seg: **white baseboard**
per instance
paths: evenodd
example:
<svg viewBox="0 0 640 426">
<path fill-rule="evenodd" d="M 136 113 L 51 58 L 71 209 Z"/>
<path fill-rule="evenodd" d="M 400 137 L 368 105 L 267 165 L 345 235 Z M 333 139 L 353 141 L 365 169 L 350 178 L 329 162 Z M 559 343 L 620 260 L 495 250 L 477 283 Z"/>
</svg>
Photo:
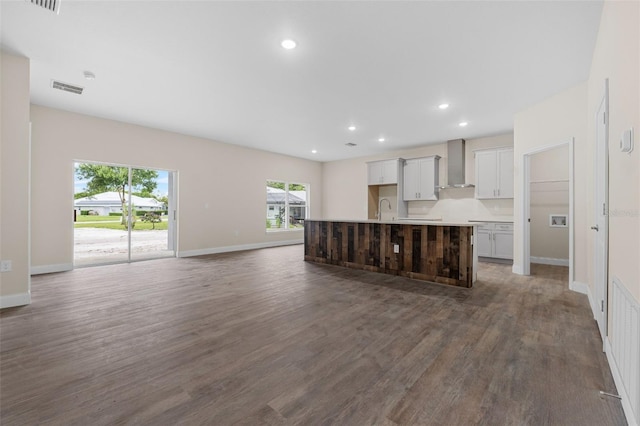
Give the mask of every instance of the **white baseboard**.
<svg viewBox="0 0 640 426">
<path fill-rule="evenodd" d="M 290 240 L 259 243 L 239 245 L 193 250 L 181 251 L 177 253 L 177 257 L 188 257 L 221 253 L 266 248 L 290 245 L 301 244 L 305 241 L 302 239 L 297 239 L 295 240 Z"/>
<path fill-rule="evenodd" d="M 544 257 L 537 257 L 531 256 L 530 259 L 531 263 L 551 265 L 560 266 L 569 266 L 569 259 L 548 258 Z"/>
<path fill-rule="evenodd" d="M 575 281 L 572 283 L 570 283 L 569 289 L 576 292 L 587 295 L 588 299 L 589 305 L 591 309 L 594 319 L 596 318 L 597 308 L 595 304 L 595 300 L 594 300 L 589 286 L 585 283 Z"/>
<path fill-rule="evenodd" d="M 31 303 L 31 298 L 30 293 L 22 293 L 20 294 L 8 295 L 4 296 L 0 296 L 0 309 L 27 305 Z"/>
<path fill-rule="evenodd" d="M 56 264 L 36 266 L 32 266 L 30 271 L 31 275 L 35 275 L 51 273 L 61 272 L 73 270 L 73 263 L 65 263 L 63 264 Z"/>
<path fill-rule="evenodd" d="M 584 283 L 575 281 L 574 282 L 570 284 L 570 290 L 583 294 L 588 295 L 590 298 L 590 289 L 588 285 Z"/>
<path fill-rule="evenodd" d="M 523 269 L 521 265 L 517 264 L 514 263 L 512 267 L 512 271 L 514 274 L 523 275 Z"/>
<path fill-rule="evenodd" d="M 625 389 L 619 369 L 613 356 L 611 344 L 609 340 L 609 335 L 605 339 L 605 352 L 608 362 L 618 393 L 621 398 L 621 401 L 628 425 L 631 426 L 638 426 L 638 420 L 634 415 L 629 396 Z M 602 389 L 606 392 L 610 392 L 610 390 Z"/>
</svg>

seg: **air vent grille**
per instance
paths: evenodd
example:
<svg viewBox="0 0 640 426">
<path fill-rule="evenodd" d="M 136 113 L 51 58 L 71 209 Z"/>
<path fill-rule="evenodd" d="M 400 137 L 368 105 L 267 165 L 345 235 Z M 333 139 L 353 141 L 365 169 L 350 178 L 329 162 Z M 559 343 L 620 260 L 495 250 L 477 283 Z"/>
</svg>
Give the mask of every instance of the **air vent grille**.
<svg viewBox="0 0 640 426">
<path fill-rule="evenodd" d="M 72 93 L 79 94 L 79 95 L 83 93 L 83 88 L 81 87 L 72 85 L 58 81 L 54 80 L 52 80 L 51 84 L 52 88 Z"/>
<path fill-rule="evenodd" d="M 59 13 L 61 0 L 30 0 L 31 3 L 35 5 L 39 6 L 56 13 L 56 14 Z"/>
<path fill-rule="evenodd" d="M 346 143 L 345 142 L 345 146 L 349 147 L 353 147 L 357 146 L 357 144 L 350 142 Z"/>
</svg>

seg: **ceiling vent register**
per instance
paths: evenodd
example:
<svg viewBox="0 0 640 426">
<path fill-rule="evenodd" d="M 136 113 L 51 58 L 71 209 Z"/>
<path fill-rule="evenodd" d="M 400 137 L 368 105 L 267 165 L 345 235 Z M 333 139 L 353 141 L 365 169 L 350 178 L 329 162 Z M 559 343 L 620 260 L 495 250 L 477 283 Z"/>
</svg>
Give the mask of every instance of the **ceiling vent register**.
<svg viewBox="0 0 640 426">
<path fill-rule="evenodd" d="M 357 146 L 357 144 L 350 142 L 346 143 L 345 142 L 345 146 L 349 147 L 353 147 Z"/>
<path fill-rule="evenodd" d="M 57 14 L 59 13 L 61 0 L 30 0 L 31 3 L 38 6 L 42 7 L 53 12 Z"/>
<path fill-rule="evenodd" d="M 52 88 L 80 95 L 83 93 L 83 87 L 76 86 L 61 82 L 60 81 L 52 80 L 51 85 Z"/>
</svg>

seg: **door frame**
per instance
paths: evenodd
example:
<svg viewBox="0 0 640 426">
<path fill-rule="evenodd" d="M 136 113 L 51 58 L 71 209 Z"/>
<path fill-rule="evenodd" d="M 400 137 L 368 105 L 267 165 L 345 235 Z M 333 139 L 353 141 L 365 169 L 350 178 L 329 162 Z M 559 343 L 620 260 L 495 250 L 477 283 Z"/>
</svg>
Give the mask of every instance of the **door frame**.
<svg viewBox="0 0 640 426">
<path fill-rule="evenodd" d="M 568 160 L 569 176 L 569 215 L 568 219 L 569 223 L 569 288 L 573 290 L 573 284 L 575 279 L 574 258 L 574 232 L 575 228 L 574 219 L 574 152 L 575 139 L 571 139 L 557 143 L 531 149 L 525 152 L 522 157 L 522 178 L 521 182 L 522 198 L 521 212 L 522 236 L 522 275 L 530 275 L 530 266 L 531 262 L 530 255 L 530 183 L 531 179 L 530 174 L 530 163 L 532 155 L 565 146 L 569 148 Z"/>
<path fill-rule="evenodd" d="M 169 220 L 168 233 L 168 244 L 173 246 L 173 258 L 178 256 L 177 208 L 178 204 L 177 198 L 178 194 L 177 184 L 178 180 L 178 171 L 176 170 L 134 165 L 91 160 L 82 160 L 76 159 L 72 161 L 72 186 L 75 181 L 75 164 L 80 163 L 85 163 L 133 169 L 146 169 L 164 171 L 168 173 L 169 182 L 169 195 L 168 216 Z M 131 259 L 131 234 L 130 230 L 127 237 L 128 253 L 126 262 L 118 261 L 106 262 L 79 266 L 75 265 L 75 238 L 74 234 L 75 226 L 73 219 L 70 224 L 71 232 L 71 250 L 72 256 L 71 269 L 98 266 L 102 266 L 114 264 L 129 263 L 148 260 L 151 259 Z M 75 211 L 74 200 L 72 197 L 71 202 L 71 209 Z M 131 194 L 130 192 L 127 202 L 131 205 Z M 131 179 L 131 173 L 128 178 Z M 130 187 L 131 181 L 128 182 Z M 173 210 L 173 214 L 169 213 Z"/>
<path fill-rule="evenodd" d="M 594 114 L 595 134 L 593 170 L 594 176 L 594 197 L 593 208 L 594 220 L 596 227 L 600 203 L 597 203 L 597 189 L 599 184 L 603 184 L 603 192 L 602 196 L 604 216 L 603 230 L 598 230 L 594 235 L 593 246 L 594 251 L 593 256 L 594 268 L 593 272 L 594 286 L 594 299 L 592 304 L 592 308 L 603 342 L 603 351 L 606 351 L 606 338 L 608 334 L 608 304 L 609 274 L 608 262 L 609 244 L 609 134 L 609 81 L 605 78 L 603 95 Z M 602 267 L 604 270 L 604 282 L 599 285 L 596 270 L 597 260 L 597 240 L 601 234 L 604 239 L 604 252 L 602 262 Z M 604 137 L 602 150 L 604 154 L 604 158 L 598 158 L 599 145 L 598 134 L 599 113 L 602 107 L 604 108 Z M 599 182 L 596 179 L 599 160 L 603 162 L 604 170 L 604 182 Z M 598 310 L 599 308 L 602 316 L 602 325 L 599 320 Z M 595 229 L 592 225 L 591 230 Z"/>
</svg>

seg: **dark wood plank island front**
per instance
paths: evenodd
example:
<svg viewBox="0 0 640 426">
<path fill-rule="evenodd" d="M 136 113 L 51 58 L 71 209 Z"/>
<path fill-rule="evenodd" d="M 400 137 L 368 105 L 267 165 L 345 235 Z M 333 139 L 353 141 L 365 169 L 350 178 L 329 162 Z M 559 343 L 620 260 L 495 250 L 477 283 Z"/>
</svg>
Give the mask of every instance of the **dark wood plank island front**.
<svg viewBox="0 0 640 426">
<path fill-rule="evenodd" d="M 304 239 L 305 260 L 315 262 L 402 276 L 427 281 L 462 287 L 471 288 L 476 276 L 477 256 L 473 250 L 474 226 L 465 224 L 404 222 L 354 221 L 319 220 L 305 220 Z"/>
</svg>

